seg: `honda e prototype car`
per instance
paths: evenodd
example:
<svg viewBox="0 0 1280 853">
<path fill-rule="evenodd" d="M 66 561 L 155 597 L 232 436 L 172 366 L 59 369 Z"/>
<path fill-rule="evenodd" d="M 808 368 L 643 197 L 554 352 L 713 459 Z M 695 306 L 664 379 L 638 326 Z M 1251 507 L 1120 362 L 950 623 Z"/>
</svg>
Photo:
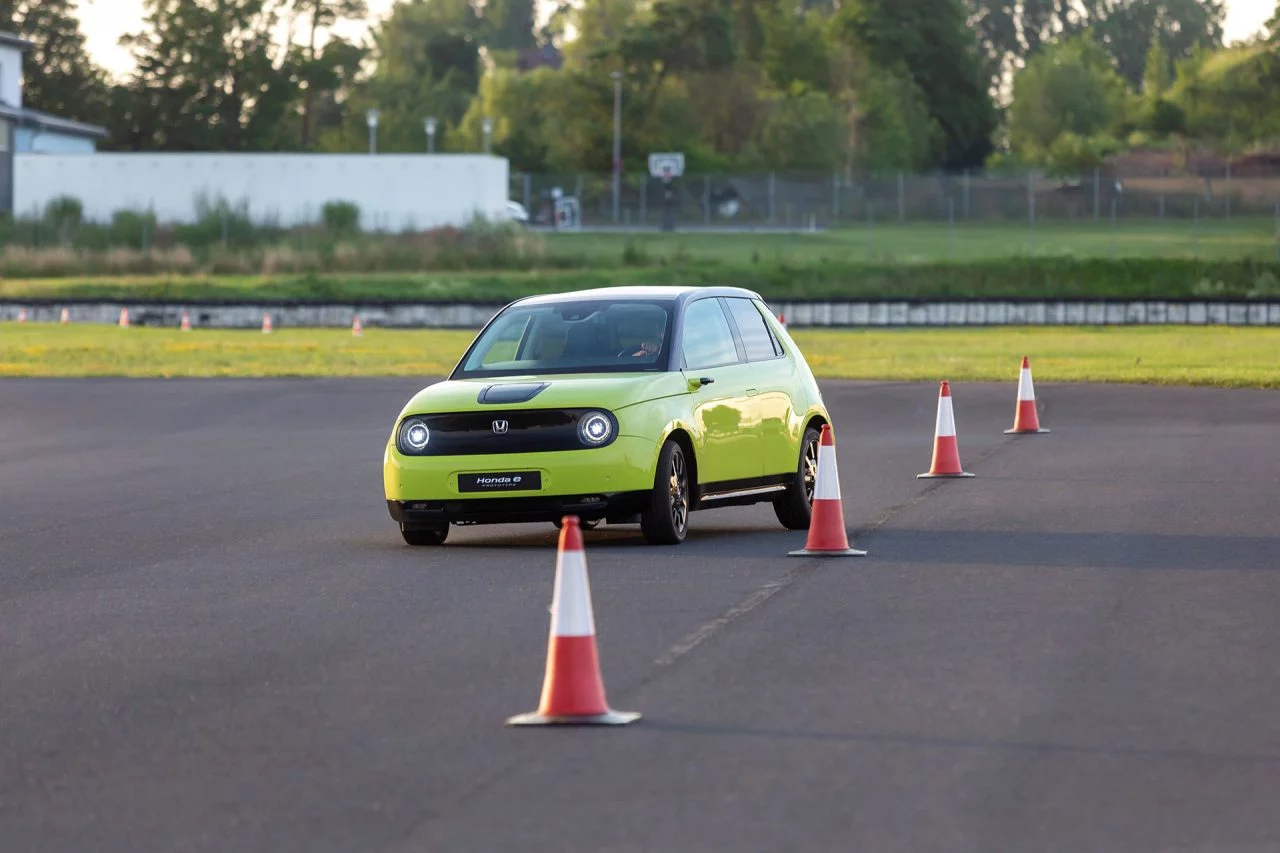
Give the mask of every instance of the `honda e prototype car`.
<svg viewBox="0 0 1280 853">
<path fill-rule="evenodd" d="M 796 345 L 755 293 L 737 288 L 618 287 L 520 299 L 504 308 L 480 332 L 448 379 L 418 392 L 401 411 L 384 452 L 384 487 L 388 508 L 409 545 L 443 545 L 451 524 L 558 522 L 566 515 L 577 515 L 585 526 L 639 523 L 646 541 L 674 545 L 686 539 L 690 511 L 771 501 L 778 520 L 788 529 L 807 529 L 816 474 L 820 427 L 830 420 L 814 378 Z"/>
</svg>

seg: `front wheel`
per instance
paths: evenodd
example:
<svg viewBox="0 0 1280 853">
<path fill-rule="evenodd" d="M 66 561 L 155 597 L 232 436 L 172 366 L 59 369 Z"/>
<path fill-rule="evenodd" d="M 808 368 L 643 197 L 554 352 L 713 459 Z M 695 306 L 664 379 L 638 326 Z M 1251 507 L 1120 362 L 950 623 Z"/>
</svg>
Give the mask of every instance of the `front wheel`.
<svg viewBox="0 0 1280 853">
<path fill-rule="evenodd" d="M 784 493 L 773 501 L 774 512 L 780 523 L 789 530 L 807 530 L 810 525 L 813 498 L 817 475 L 820 432 L 813 428 L 807 428 L 803 435 L 795 478 Z"/>
<path fill-rule="evenodd" d="M 644 538 L 651 544 L 673 545 L 682 543 L 687 536 L 690 496 L 688 466 L 684 451 L 677 442 L 668 440 L 662 447 L 658 461 L 654 485 L 647 506 L 641 513 L 641 528 Z"/>
<path fill-rule="evenodd" d="M 408 525 L 401 523 L 400 528 L 405 543 L 411 546 L 422 547 L 443 545 L 447 537 L 449 530 L 448 525 L 434 526 Z"/>
</svg>

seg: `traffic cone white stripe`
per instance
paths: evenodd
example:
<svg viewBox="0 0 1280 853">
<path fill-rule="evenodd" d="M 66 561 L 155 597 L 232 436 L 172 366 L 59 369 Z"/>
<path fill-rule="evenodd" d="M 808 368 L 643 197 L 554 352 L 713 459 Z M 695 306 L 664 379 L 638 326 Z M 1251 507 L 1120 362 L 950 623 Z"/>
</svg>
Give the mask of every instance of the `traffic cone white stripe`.
<svg viewBox="0 0 1280 853">
<path fill-rule="evenodd" d="M 1031 371 L 1029 367 L 1023 367 L 1020 372 L 1020 376 L 1018 390 L 1018 401 L 1035 401 L 1035 396 Z"/>
<path fill-rule="evenodd" d="M 595 626 L 585 559 L 583 551 L 567 550 L 558 555 L 551 613 L 551 637 L 590 637 L 595 635 Z"/>
<path fill-rule="evenodd" d="M 817 478 L 814 491 L 814 500 L 841 500 L 841 494 L 834 447 L 820 444 L 818 450 Z"/>
<path fill-rule="evenodd" d="M 939 398 L 936 422 L 935 437 L 953 437 L 957 435 L 951 397 L 947 395 Z"/>
</svg>

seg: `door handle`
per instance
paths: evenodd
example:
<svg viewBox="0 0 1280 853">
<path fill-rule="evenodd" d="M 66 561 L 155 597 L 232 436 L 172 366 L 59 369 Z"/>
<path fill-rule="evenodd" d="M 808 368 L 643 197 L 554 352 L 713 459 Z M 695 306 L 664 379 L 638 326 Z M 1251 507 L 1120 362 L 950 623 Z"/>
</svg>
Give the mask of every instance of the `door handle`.
<svg viewBox="0 0 1280 853">
<path fill-rule="evenodd" d="M 748 397 L 755 396 L 758 394 L 758 389 L 753 388 L 749 389 L 748 388 L 746 393 Z"/>
</svg>

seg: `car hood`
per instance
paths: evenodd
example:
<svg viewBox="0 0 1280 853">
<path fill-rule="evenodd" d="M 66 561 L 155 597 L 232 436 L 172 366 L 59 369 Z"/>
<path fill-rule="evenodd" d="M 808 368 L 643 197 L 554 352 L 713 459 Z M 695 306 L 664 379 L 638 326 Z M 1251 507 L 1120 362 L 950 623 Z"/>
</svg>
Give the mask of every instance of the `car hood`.
<svg viewBox="0 0 1280 853">
<path fill-rule="evenodd" d="M 599 407 L 613 411 L 654 399 L 688 393 L 687 379 L 679 372 L 658 373 L 538 375 L 448 380 L 432 385 L 417 393 L 404 408 L 402 415 L 453 412 L 495 410 Z"/>
</svg>

